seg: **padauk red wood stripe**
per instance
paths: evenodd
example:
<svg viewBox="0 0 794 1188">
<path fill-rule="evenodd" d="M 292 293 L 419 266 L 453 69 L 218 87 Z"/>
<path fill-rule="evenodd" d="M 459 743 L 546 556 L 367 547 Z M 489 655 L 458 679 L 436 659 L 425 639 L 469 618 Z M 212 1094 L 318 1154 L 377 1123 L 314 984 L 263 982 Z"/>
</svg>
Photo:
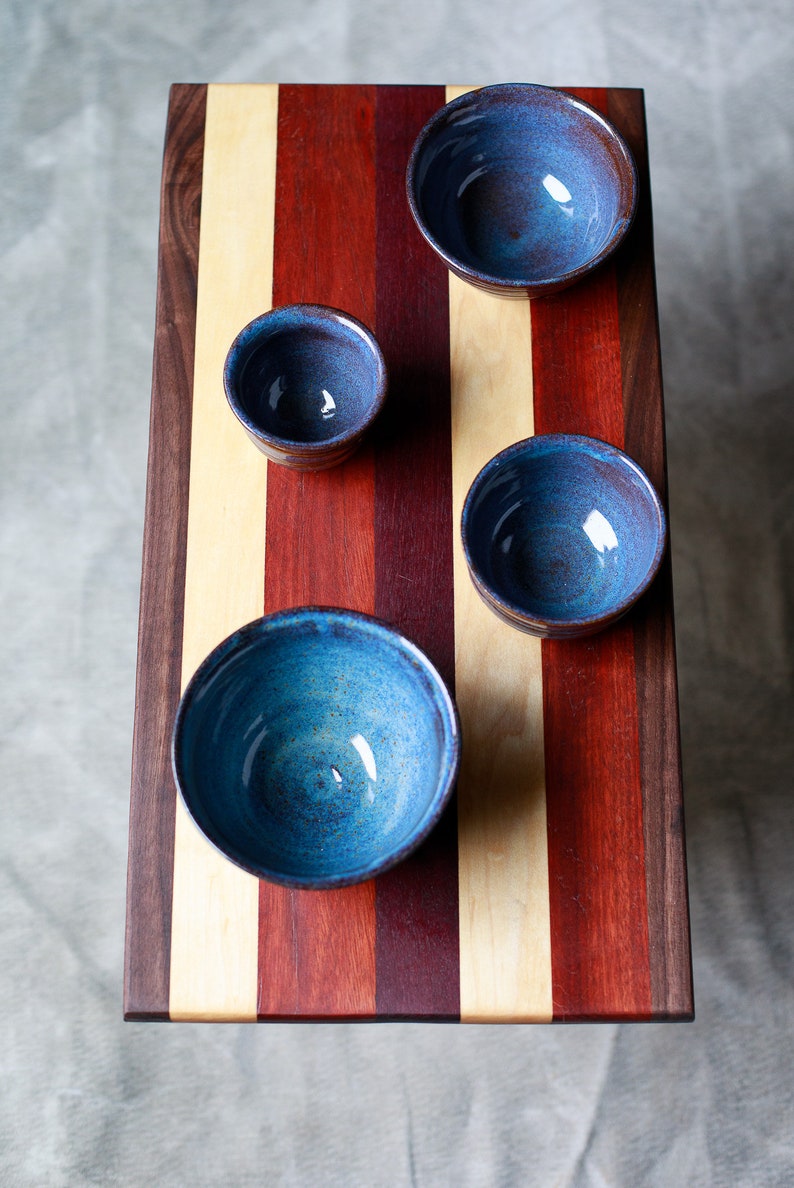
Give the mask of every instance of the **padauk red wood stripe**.
<svg viewBox="0 0 794 1188">
<path fill-rule="evenodd" d="M 373 327 L 375 318 L 375 87 L 281 86 L 279 91 L 273 306 L 305 300 L 340 307 Z M 372 613 L 374 606 L 374 457 L 368 445 L 344 465 L 325 472 L 300 475 L 273 464 L 268 469 L 264 611 L 302 604 L 336 605 Z M 285 890 L 262 881 L 260 885 L 258 1014 L 270 1017 L 369 1017 L 375 1010 L 375 894 L 373 882 L 331 892 Z"/>
<path fill-rule="evenodd" d="M 633 628 L 630 619 L 588 640 L 543 641 L 544 712 L 554 1018 L 577 1020 L 599 1017 L 649 1018 L 651 1008 L 643 829 Z M 535 429 L 537 433 L 579 432 L 624 445 L 624 419 L 617 290 L 614 265 L 608 264 L 588 279 L 559 294 L 532 303 Z M 574 92 L 603 111 L 607 92 L 589 89 Z M 607 749 L 602 744 L 605 733 L 613 740 Z"/>
<path fill-rule="evenodd" d="M 405 166 L 414 140 L 424 123 L 445 101 L 444 87 L 379 87 L 377 99 L 376 136 L 377 291 L 375 328 L 390 370 L 390 396 L 376 431 L 375 505 L 375 614 L 398 627 L 427 653 L 452 688 L 454 677 L 454 647 L 448 274 L 421 239 L 410 216 L 404 189 Z M 449 1019 L 459 1017 L 459 962 L 456 822 L 454 804 L 426 843 L 405 862 L 376 881 L 377 1012 L 379 1017 Z"/>
<path fill-rule="evenodd" d="M 125 1018 L 168 1019 L 168 1009 L 175 796 L 170 759 L 170 731 L 180 693 L 188 491 L 186 477 L 189 464 L 203 143 L 206 102 L 206 85 L 174 85 L 171 90 L 163 161 L 157 301 L 140 616 L 135 728 L 133 745 L 124 990 Z"/>
<path fill-rule="evenodd" d="M 661 573 L 633 616 L 637 680 L 639 740 L 642 788 L 652 1010 L 655 1019 L 692 1017 L 693 1010 L 692 972 L 687 930 L 688 900 L 681 787 L 680 749 L 670 550 Z M 607 114 L 624 135 L 633 153 L 639 173 L 640 197 L 634 227 L 624 247 L 615 259 L 621 351 L 625 449 L 642 465 L 665 501 L 667 485 L 662 381 L 653 259 L 653 234 L 647 144 L 642 93 L 639 89 L 609 91 Z"/>
</svg>

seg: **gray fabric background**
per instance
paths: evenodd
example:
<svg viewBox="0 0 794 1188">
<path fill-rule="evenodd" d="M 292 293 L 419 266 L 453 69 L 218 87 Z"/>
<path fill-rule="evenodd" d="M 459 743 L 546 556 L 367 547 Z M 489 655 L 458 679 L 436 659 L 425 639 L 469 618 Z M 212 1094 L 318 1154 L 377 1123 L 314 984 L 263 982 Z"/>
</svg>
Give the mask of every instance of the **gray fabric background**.
<svg viewBox="0 0 794 1188">
<path fill-rule="evenodd" d="M 4 1185 L 588 1186 L 785 1185 L 794 1184 L 794 1012 L 792 730 L 794 367 L 792 324 L 794 42 L 788 0 L 528 0 L 227 1 L 7 0 L 0 7 L 2 432 L 0 739 L 0 1181 Z M 154 308 L 159 179 L 168 85 L 171 81 L 541 82 L 645 87 L 648 112 L 666 398 L 697 1017 L 691 1026 L 484 1027 L 132 1025 L 120 1019 L 130 749 Z"/>
</svg>

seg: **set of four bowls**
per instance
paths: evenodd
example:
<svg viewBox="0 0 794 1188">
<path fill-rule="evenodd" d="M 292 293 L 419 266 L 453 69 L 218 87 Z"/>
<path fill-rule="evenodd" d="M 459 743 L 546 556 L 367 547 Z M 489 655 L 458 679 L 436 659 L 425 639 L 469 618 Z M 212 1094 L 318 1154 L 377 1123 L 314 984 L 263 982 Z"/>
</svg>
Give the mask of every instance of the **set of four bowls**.
<svg viewBox="0 0 794 1188">
<path fill-rule="evenodd" d="M 461 756 L 458 713 L 443 680 L 427 656 L 394 628 L 367 615 L 341 609 L 301 607 L 264 617 L 234 633 L 209 655 L 185 689 L 173 731 L 173 761 L 177 785 L 195 823 L 221 852 L 256 876 L 299 888 L 336 887 L 368 879 L 394 865 L 419 845 L 437 822 L 453 790 Z M 534 85 L 507 84 L 469 93 L 444 106 L 428 121 L 415 142 L 407 170 L 407 199 L 418 229 L 452 273 L 496 296 L 542 297 L 574 283 L 605 261 L 625 238 L 637 204 L 637 173 L 631 154 L 619 133 L 593 107 L 563 92 Z M 660 498 L 639 466 L 615 446 L 580 435 L 539 435 L 509 447 L 488 462 L 471 484 L 461 516 L 462 542 L 471 579 L 486 604 L 509 625 L 538 636 L 573 637 L 604 629 L 627 611 L 650 584 L 665 552 L 666 522 Z M 245 326 L 228 351 L 223 382 L 230 406 L 252 440 L 272 460 L 297 469 L 321 469 L 341 463 L 357 448 L 387 399 L 387 367 L 371 330 L 345 312 L 315 304 L 275 308 Z"/>
</svg>

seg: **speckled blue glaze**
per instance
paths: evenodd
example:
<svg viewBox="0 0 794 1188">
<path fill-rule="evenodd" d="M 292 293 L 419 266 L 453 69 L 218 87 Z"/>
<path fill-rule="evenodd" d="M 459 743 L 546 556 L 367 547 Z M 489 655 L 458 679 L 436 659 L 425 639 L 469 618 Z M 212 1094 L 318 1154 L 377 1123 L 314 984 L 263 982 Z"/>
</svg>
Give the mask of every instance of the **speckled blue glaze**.
<svg viewBox="0 0 794 1188">
<path fill-rule="evenodd" d="M 194 822 L 224 855 L 256 876 L 291 886 L 313 888 L 340 886 L 365 880 L 400 861 L 421 842 L 438 820 L 452 790 L 460 761 L 460 735 L 456 708 L 440 676 L 423 653 L 391 627 L 371 617 L 345 610 L 303 607 L 272 614 L 243 627 L 218 646 L 202 664 L 185 690 L 176 718 L 173 739 L 173 765 L 180 793 Z"/>
<path fill-rule="evenodd" d="M 511 446 L 490 460 L 475 479 L 464 502 L 462 529 L 464 551 L 472 580 L 487 605 L 509 624 L 536 636 L 561 638 L 589 635 L 613 623 L 633 605 L 655 577 L 666 547 L 666 516 L 658 495 L 642 469 L 619 448 L 583 435 L 538 435 Z"/>
<path fill-rule="evenodd" d="M 450 270 L 463 279 L 499 295 L 541 296 L 560 290 L 590 272 L 613 252 L 626 234 L 637 206 L 637 170 L 630 151 L 617 130 L 590 105 L 559 90 L 530 84 L 501 84 L 462 95 L 433 115 L 416 140 L 407 171 L 407 199 L 419 229 Z"/>
<path fill-rule="evenodd" d="M 297 469 L 323 469 L 340 463 L 354 451 L 384 402 L 387 383 L 386 368 L 378 342 L 364 325 L 347 313 L 326 306 L 299 304 L 277 308 L 254 319 L 237 336 L 228 353 L 224 369 L 224 385 L 229 404 L 255 444 L 272 460 Z"/>
</svg>

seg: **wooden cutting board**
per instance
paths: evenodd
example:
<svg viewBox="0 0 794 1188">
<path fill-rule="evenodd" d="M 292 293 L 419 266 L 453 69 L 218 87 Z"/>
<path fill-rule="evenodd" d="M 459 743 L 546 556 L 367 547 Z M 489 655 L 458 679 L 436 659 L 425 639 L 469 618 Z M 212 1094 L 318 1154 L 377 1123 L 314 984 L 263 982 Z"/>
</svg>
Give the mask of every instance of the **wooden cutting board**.
<svg viewBox="0 0 794 1188">
<path fill-rule="evenodd" d="M 487 458 L 514 441 L 538 432 L 579 432 L 609 440 L 637 459 L 666 498 L 665 445 L 643 96 L 637 89 L 574 89 L 617 124 L 634 151 L 642 183 L 635 228 L 610 264 L 566 292 L 533 302 L 490 297 L 450 277 L 415 230 L 406 203 L 404 173 L 412 142 L 429 115 L 461 89 L 439 86 L 177 85 L 171 91 L 163 168 L 158 289 L 133 753 L 124 1011 L 129 1020 L 402 1019 L 438 1021 L 685 1020 L 693 1012 L 670 565 L 630 615 L 606 633 L 580 641 L 539 641 L 508 628 L 480 603 L 465 572 L 458 522 L 467 486 Z M 462 723 L 464 756 L 456 800 L 428 842 L 401 866 L 368 884 L 328 892 L 287 890 L 256 880 L 220 857 L 194 828 L 177 797 L 170 766 L 170 734 L 180 691 L 205 655 L 234 629 L 268 611 L 299 604 L 337 605 L 370 612 L 394 624 L 426 651 L 455 692 Z M 376 332 L 390 368 L 390 398 L 370 443 L 342 468 L 298 475 L 264 461 L 229 412 L 220 380 L 225 353 L 238 330 L 258 312 L 297 300 L 332 304 L 357 316 Z"/>
</svg>

